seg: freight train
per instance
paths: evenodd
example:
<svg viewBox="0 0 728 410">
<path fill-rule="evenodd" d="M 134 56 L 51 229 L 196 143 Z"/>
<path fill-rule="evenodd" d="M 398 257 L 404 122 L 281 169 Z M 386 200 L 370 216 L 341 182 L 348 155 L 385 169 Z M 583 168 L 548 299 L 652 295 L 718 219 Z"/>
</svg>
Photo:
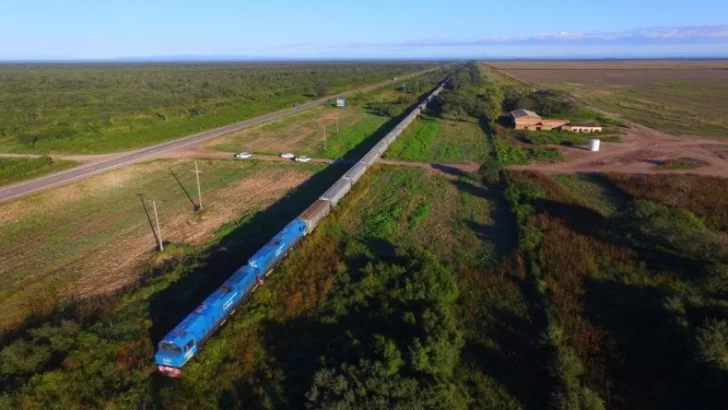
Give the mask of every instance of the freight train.
<svg viewBox="0 0 728 410">
<path fill-rule="evenodd" d="M 442 83 L 391 131 L 299 216 L 287 225 L 249 259 L 247 264 L 242 266 L 159 342 L 155 358 L 158 369 L 162 374 L 172 377 L 178 377 L 184 364 L 199 352 L 202 346 L 249 295 L 263 282 L 265 278 L 282 260 L 288 252 L 292 248 L 316 227 L 351 189 L 354 185 L 419 114 L 433 98 L 441 92 L 450 77 L 448 76 Z"/>
</svg>

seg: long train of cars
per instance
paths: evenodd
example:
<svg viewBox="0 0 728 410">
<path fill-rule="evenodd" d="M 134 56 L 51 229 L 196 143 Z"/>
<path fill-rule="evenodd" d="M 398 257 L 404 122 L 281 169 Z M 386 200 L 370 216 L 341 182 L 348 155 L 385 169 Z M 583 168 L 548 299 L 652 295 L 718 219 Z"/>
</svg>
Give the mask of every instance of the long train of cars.
<svg viewBox="0 0 728 410">
<path fill-rule="evenodd" d="M 326 217 L 334 206 L 350 191 L 352 187 L 420 113 L 432 99 L 440 93 L 450 77 L 448 76 L 439 86 L 391 131 L 299 216 L 287 225 L 248 260 L 248 264 L 242 266 L 159 342 L 155 358 L 158 369 L 161 373 L 171 377 L 178 377 L 184 364 L 199 352 L 202 344 L 216 331 L 241 303 L 248 296 L 263 282 L 265 277 L 280 263 L 290 249 L 294 246 L 305 236 L 313 231 L 321 220 Z"/>
</svg>

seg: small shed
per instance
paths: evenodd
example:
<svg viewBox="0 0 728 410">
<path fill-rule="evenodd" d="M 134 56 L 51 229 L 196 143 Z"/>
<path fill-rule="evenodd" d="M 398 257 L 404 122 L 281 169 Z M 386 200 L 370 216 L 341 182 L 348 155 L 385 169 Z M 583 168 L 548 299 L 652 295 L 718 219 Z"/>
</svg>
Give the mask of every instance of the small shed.
<svg viewBox="0 0 728 410">
<path fill-rule="evenodd" d="M 599 122 L 593 121 L 585 121 L 581 122 L 577 122 L 571 123 L 561 128 L 565 131 L 568 131 L 576 133 L 593 133 L 602 132 L 603 128 Z"/>
<path fill-rule="evenodd" d="M 336 98 L 336 106 L 339 107 L 346 107 L 346 100 L 342 98 L 338 98 L 337 100 Z"/>
</svg>

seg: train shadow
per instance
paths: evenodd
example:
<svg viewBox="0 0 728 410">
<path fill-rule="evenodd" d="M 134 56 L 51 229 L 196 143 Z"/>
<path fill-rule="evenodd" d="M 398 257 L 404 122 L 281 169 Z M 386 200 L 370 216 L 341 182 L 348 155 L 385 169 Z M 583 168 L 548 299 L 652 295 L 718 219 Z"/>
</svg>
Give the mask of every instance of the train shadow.
<svg viewBox="0 0 728 410">
<path fill-rule="evenodd" d="M 26 337 L 29 331 L 46 324 L 57 324 L 64 320 L 74 320 L 87 329 L 102 321 L 119 314 L 119 309 L 125 307 L 120 303 L 123 297 L 146 287 L 150 295 L 144 296 L 149 326 L 147 332 L 149 343 L 152 347 L 237 269 L 247 262 L 247 258 L 269 240 L 292 219 L 299 214 L 346 172 L 347 167 L 330 166 L 312 176 L 295 189 L 266 209 L 229 224 L 233 229 L 223 228 L 224 235 L 213 245 L 203 250 L 196 250 L 185 255 L 172 258 L 154 266 L 143 268 L 137 281 L 113 293 L 91 299 L 65 301 L 50 311 L 28 317 L 23 323 L 12 330 L 0 333 L 0 347 Z M 402 119 L 404 115 L 387 122 L 374 133 L 344 155 L 350 158 L 361 156 L 372 147 Z M 155 373 L 150 377 L 149 392 L 153 406 L 161 407 L 161 389 L 175 382 Z M 178 279 L 165 279 L 169 284 L 154 281 L 168 275 Z M 147 366 L 152 359 L 143 354 L 145 361 L 142 366 Z M 151 292 L 150 283 L 161 289 Z M 126 312 L 127 316 L 140 314 L 133 312 Z M 56 369 L 45 367 L 44 372 Z M 183 192 L 190 200 L 190 192 Z"/>
<path fill-rule="evenodd" d="M 346 160 L 353 160 L 361 158 L 395 127 L 420 104 L 426 100 L 427 96 L 437 88 L 437 86 L 418 96 L 415 102 L 404 109 L 403 113 L 388 120 L 372 134 L 361 142 L 355 147 L 344 154 L 342 158 Z"/>
</svg>

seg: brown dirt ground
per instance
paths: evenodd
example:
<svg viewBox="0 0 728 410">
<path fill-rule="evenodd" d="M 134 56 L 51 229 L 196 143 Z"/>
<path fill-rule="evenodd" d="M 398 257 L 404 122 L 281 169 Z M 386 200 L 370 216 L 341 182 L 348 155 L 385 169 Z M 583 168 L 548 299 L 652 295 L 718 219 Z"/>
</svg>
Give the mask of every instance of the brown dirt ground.
<svg viewBox="0 0 728 410">
<path fill-rule="evenodd" d="M 521 70 L 509 69 L 510 73 L 527 82 L 551 84 L 580 83 L 602 83 L 612 85 L 624 85 L 629 86 L 654 84 L 659 82 L 693 80 L 723 80 L 728 81 L 728 70 L 722 69 L 678 70 L 622 70 L 598 69 L 590 70 L 568 69 L 545 69 L 541 70 L 535 69 L 525 69 Z"/>
<path fill-rule="evenodd" d="M 215 204 L 225 203 L 226 207 L 213 206 L 213 210 L 200 218 L 188 212 L 180 212 L 168 219 L 167 224 L 176 228 L 165 233 L 164 240 L 173 243 L 181 243 L 195 245 L 203 243 L 211 238 L 214 232 L 221 226 L 248 211 L 267 207 L 286 192 L 302 183 L 309 175 L 291 167 L 291 170 L 269 172 L 247 177 L 238 183 L 220 192 L 215 198 Z M 90 259 L 87 254 L 80 260 L 63 269 L 79 270 L 86 272 L 103 272 L 104 286 L 99 286 L 99 275 L 84 274 L 74 287 L 73 293 L 85 296 L 112 291 L 135 279 L 128 274 L 132 267 L 141 260 L 149 259 L 153 254 L 154 237 L 147 225 L 142 227 L 132 227 L 118 236 L 122 240 L 116 242 L 113 247 L 103 246 L 96 250 Z M 255 192 L 256 195 L 239 196 L 238 192 Z"/>
<path fill-rule="evenodd" d="M 725 157 L 728 152 L 728 142 L 688 137 L 677 137 L 631 122 L 630 127 L 622 137 L 622 143 L 601 142 L 600 152 L 590 152 L 583 148 L 557 146 L 565 156 L 565 162 L 536 164 L 510 167 L 511 169 L 530 170 L 548 173 L 610 172 L 631 173 L 687 173 L 728 177 L 728 161 Z M 706 165 L 694 169 L 684 170 L 658 170 L 657 165 L 668 159 L 679 159 L 690 158 Z"/>
<path fill-rule="evenodd" d="M 621 61 L 513 61 L 487 62 L 487 64 L 499 69 L 513 69 L 517 70 L 534 69 L 615 69 L 687 69 L 728 68 L 728 60 L 625 60 Z"/>
</svg>

